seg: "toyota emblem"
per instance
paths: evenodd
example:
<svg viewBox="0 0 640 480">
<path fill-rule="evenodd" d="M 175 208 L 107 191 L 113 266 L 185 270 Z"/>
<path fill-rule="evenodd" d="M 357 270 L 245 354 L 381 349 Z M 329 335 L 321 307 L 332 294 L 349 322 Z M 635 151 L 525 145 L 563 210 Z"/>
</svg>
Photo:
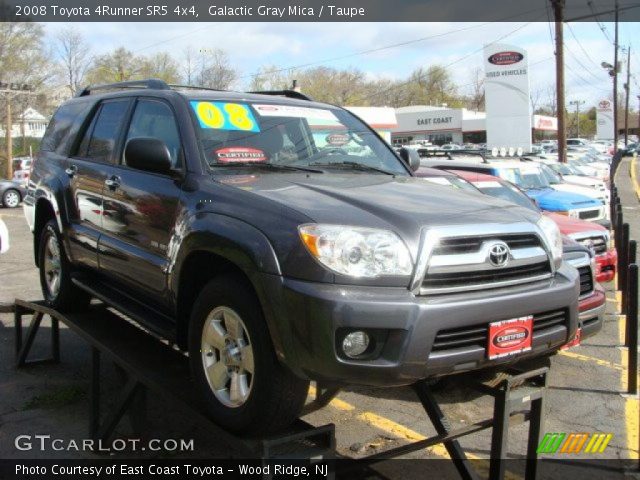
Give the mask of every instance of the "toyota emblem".
<svg viewBox="0 0 640 480">
<path fill-rule="evenodd" d="M 507 244 L 503 242 L 494 242 L 489 248 L 489 253 L 488 257 L 489 261 L 493 266 L 498 267 L 504 267 L 508 264 L 510 257 L 510 250 Z"/>
</svg>

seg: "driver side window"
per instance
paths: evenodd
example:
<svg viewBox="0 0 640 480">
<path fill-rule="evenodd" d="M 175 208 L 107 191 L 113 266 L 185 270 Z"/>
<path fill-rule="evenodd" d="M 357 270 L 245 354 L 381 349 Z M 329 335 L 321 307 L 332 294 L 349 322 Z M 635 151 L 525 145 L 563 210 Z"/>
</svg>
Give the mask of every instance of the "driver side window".
<svg viewBox="0 0 640 480">
<path fill-rule="evenodd" d="M 127 135 L 126 140 L 143 137 L 160 139 L 165 143 L 169 150 L 171 158 L 171 164 L 173 169 L 181 169 L 183 161 L 182 159 L 183 155 L 179 133 L 176 121 L 172 111 L 164 102 L 153 100 L 143 99 L 138 101 Z"/>
</svg>

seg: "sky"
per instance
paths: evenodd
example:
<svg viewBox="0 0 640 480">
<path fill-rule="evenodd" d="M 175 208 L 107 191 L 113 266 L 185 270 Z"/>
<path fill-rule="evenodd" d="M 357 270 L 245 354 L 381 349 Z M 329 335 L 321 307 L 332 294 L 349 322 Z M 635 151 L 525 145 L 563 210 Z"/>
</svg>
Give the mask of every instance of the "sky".
<svg viewBox="0 0 640 480">
<path fill-rule="evenodd" d="M 546 22 L 489 23 L 269 23 L 74 23 L 75 27 L 83 34 L 95 55 L 101 54 L 122 46 L 142 56 L 166 50 L 179 61 L 184 48 L 221 48 L 227 52 L 233 65 L 240 71 L 239 89 L 244 88 L 261 65 L 274 65 L 284 68 L 312 63 L 336 68 L 357 67 L 372 78 L 402 79 L 417 68 L 437 64 L 447 66 L 462 93 L 470 93 L 472 72 L 483 65 L 482 46 L 494 42 L 512 44 L 526 49 L 529 54 L 531 93 L 535 96 L 537 91 L 543 104 L 549 96 L 544 93 L 555 81 L 555 71 L 553 39 L 553 25 Z M 565 25 L 566 99 L 585 101 L 584 107 L 595 106 L 600 99 L 611 97 L 612 81 L 608 74 L 599 64 L 604 61 L 613 64 L 613 28 L 613 23 L 577 22 Z M 636 109 L 640 90 L 640 39 L 631 34 L 639 31 L 640 23 L 621 23 L 619 44 L 623 47 L 631 46 L 632 56 L 631 105 Z M 68 24 L 50 23 L 45 25 L 51 43 L 56 32 Z M 358 53 L 404 42 L 408 44 L 365 54 Z M 618 82 L 620 91 L 625 80 L 626 67 Z M 626 62 L 626 55 L 619 56 Z"/>
</svg>

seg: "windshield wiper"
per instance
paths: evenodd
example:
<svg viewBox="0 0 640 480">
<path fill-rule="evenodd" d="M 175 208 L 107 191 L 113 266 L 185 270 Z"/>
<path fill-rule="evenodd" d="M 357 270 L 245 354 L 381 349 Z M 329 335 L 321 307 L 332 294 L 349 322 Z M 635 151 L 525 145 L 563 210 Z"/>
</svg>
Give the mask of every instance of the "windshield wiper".
<svg viewBox="0 0 640 480">
<path fill-rule="evenodd" d="M 346 167 L 363 171 L 370 171 L 384 174 L 394 176 L 398 174 L 390 171 L 352 161 L 344 161 L 342 162 L 328 162 L 324 163 L 318 162 L 313 162 L 309 164 L 309 166 L 328 167 Z"/>
<path fill-rule="evenodd" d="M 264 162 L 227 162 L 223 163 L 218 163 L 210 164 L 210 166 L 215 168 L 228 167 L 252 167 L 265 168 L 275 170 L 298 171 L 302 171 L 314 173 L 325 173 L 322 170 L 298 166 L 279 164 L 270 163 Z"/>
</svg>

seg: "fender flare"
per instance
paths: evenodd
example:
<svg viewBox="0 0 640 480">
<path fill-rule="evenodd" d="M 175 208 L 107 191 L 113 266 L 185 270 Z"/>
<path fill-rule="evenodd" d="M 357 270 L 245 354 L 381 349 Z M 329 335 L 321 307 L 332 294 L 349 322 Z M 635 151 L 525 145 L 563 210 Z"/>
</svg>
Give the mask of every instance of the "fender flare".
<svg viewBox="0 0 640 480">
<path fill-rule="evenodd" d="M 175 232 L 184 232 L 184 234 L 176 233 L 178 240 L 172 239 L 169 248 L 168 286 L 173 295 L 177 311 L 182 269 L 189 255 L 196 252 L 206 252 L 219 256 L 236 267 L 246 276 L 257 295 L 278 358 L 284 359 L 283 339 L 260 279 L 261 274 L 281 275 L 280 265 L 275 252 L 269 240 L 260 230 L 245 222 L 232 217 L 211 212 L 202 212 L 190 217 L 186 222 L 178 222 Z M 177 325 L 178 330 L 184 327 Z"/>
</svg>

